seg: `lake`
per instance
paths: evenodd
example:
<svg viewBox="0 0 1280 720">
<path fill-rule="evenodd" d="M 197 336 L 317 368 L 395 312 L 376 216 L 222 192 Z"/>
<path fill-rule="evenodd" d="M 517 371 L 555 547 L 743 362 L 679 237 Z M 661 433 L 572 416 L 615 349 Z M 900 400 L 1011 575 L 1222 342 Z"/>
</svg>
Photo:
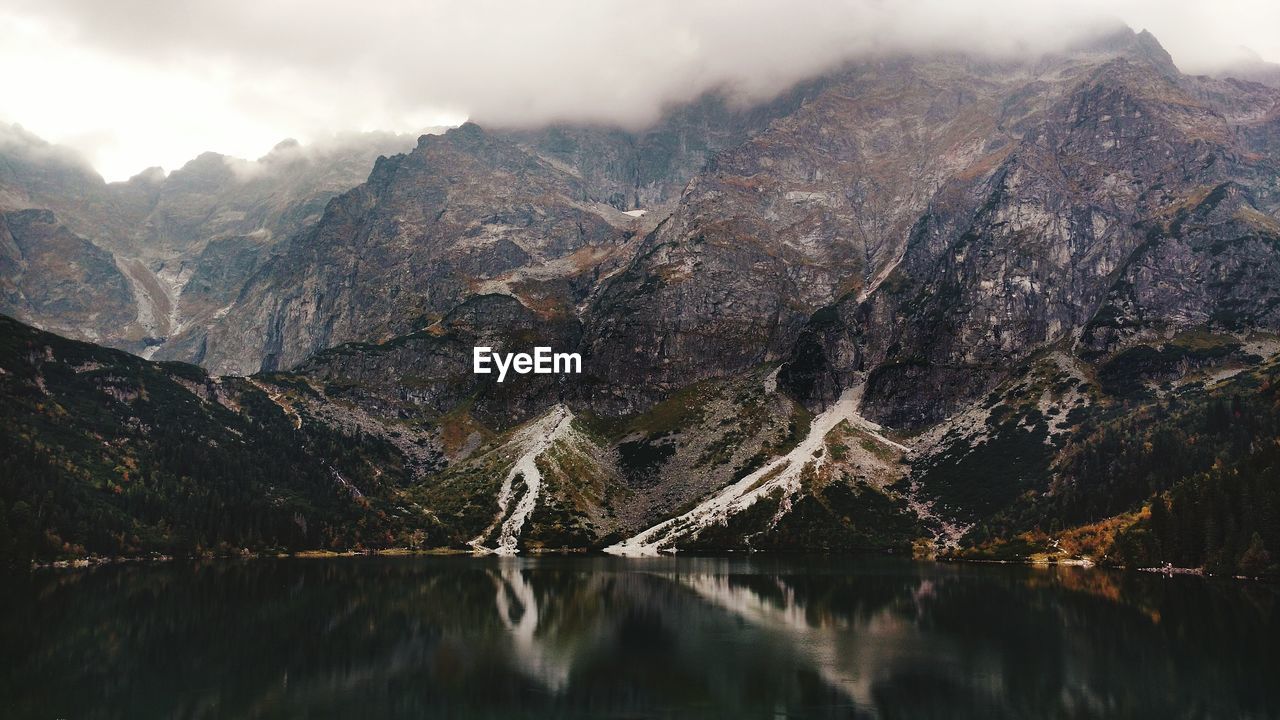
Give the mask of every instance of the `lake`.
<svg viewBox="0 0 1280 720">
<path fill-rule="evenodd" d="M 1084 569 L 913 562 L 881 558 L 751 557 L 732 558 L 490 557 L 380 557 L 260 560 L 111 566 L 0 577 L 0 715 L 6 718 L 280 718 L 289 717 L 638 718 L 657 717 L 769 718 L 1280 717 L 1280 592 L 1272 585 Z"/>
</svg>

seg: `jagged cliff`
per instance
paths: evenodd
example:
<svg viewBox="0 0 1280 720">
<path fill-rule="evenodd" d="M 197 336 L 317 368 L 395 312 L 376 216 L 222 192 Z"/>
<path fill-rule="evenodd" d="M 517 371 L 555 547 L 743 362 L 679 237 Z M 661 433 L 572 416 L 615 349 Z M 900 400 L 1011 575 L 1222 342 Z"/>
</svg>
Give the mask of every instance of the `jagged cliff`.
<svg viewBox="0 0 1280 720">
<path fill-rule="evenodd" d="M 15 126 L 0 128 L 0 213 L 17 243 L 6 246 L 5 296 L 0 299 L 0 311 L 62 333 L 151 356 L 190 359 L 201 349 L 208 326 L 225 312 L 257 268 L 293 233 L 317 222 L 328 200 L 364 180 L 377 157 L 410 145 L 412 140 L 386 133 L 340 136 L 307 148 L 286 140 L 256 162 L 206 152 L 168 175 L 153 167 L 124 182 L 106 183 L 70 151 L 49 144 Z M 39 271 L 55 248 L 62 272 Z M 77 308 L 92 298 L 92 314 Z M 29 220 L 35 210 L 43 211 L 35 225 Z M 57 243 L 37 239 L 57 236 Z M 127 293 L 114 292 L 123 283 Z"/>
<path fill-rule="evenodd" d="M 869 372 L 866 406 L 871 415 L 899 427 L 931 425 L 1008 377 L 1016 363 L 1056 343 L 1091 361 L 1141 341 L 1158 341 L 1195 328 L 1219 332 L 1278 329 L 1271 298 L 1276 289 L 1276 133 L 1276 96 L 1256 88 L 1229 101 L 1216 94 L 1218 82 L 1179 77 L 1169 63 L 1122 56 L 1091 69 L 1029 122 L 1019 141 L 1006 149 L 984 174 L 951 178 L 913 225 L 903 258 L 879 292 L 847 296 L 812 320 L 782 378 L 794 391 L 817 402 L 836 395 L 851 371 Z"/>
</svg>

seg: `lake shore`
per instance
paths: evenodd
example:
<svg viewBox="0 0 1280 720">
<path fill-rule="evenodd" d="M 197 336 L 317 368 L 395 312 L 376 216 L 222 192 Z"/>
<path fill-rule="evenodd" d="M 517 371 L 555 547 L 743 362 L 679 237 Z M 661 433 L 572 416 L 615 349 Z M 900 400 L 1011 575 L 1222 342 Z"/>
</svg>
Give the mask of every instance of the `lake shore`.
<svg viewBox="0 0 1280 720">
<path fill-rule="evenodd" d="M 458 548 L 415 549 L 411 548 L 384 548 L 357 550 L 310 550 L 295 552 L 256 552 L 246 551 L 234 554 L 177 556 L 167 555 L 102 557 L 92 556 L 32 564 L 29 570 L 79 569 L 122 564 L 165 563 L 181 560 L 213 561 L 271 559 L 319 559 L 377 557 L 409 557 L 486 556 L 494 554 Z M 1169 565 L 1137 568 L 1103 565 L 1090 558 L 1035 556 L 1023 558 L 965 558 L 945 556 L 913 558 L 922 562 L 1011 565 L 1020 565 L 1032 567 L 1077 567 L 1086 569 L 1095 568 L 1137 572 L 1167 576 L 1195 576 L 1207 578 L 1258 581 L 1276 581 L 1275 577 L 1234 575 L 1209 573 L 1202 568 L 1186 568 Z M 523 556 L 575 556 L 604 555 L 598 551 L 582 550 L 549 549 L 524 552 Z M 735 557 L 745 555 L 764 555 L 788 556 L 792 553 L 747 553 L 727 552 L 710 556 Z M 709 555 L 681 553 L 670 557 L 704 557 Z M 869 551 L 867 555 L 879 555 L 883 553 Z"/>
</svg>

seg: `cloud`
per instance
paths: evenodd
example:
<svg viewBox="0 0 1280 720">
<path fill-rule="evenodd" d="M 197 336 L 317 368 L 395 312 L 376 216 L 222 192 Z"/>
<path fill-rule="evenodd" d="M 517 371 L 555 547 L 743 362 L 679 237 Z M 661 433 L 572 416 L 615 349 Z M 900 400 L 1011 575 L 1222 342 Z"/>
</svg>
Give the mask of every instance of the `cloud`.
<svg viewBox="0 0 1280 720">
<path fill-rule="evenodd" d="M 239 182 L 246 182 L 279 175 L 316 162 L 330 162 L 345 157 L 359 166 L 369 165 L 371 157 L 380 154 L 389 154 L 408 151 L 417 143 L 417 136 L 378 131 L 367 133 L 341 133 L 316 139 L 305 145 L 292 137 L 279 142 L 266 154 L 254 161 L 230 156 L 223 156 L 222 160 Z M 441 128 L 428 128 L 429 132 L 443 132 Z"/>
<path fill-rule="evenodd" d="M 655 119 L 663 107 L 718 87 L 746 100 L 762 98 L 853 57 L 901 52 L 968 51 L 1003 57 L 1055 51 L 1121 21 L 1153 30 L 1185 70 L 1210 69 L 1246 45 L 1270 60 L 1280 59 L 1271 28 L 1280 27 L 1280 7 L 1266 1 L 1206 3 L 1135 0 L 1020 1 L 892 0 L 550 0 L 515 2 L 472 0 L 353 2 L 210 0 L 176 3 L 135 0 L 10 0 L 0 15 L 0 61 L 6 68 L 6 84 L 17 73 L 16 92 L 7 88 L 9 118 L 68 145 L 76 134 L 106 131 L 112 142 L 85 149 L 109 178 L 160 162 L 171 167 L 204 148 L 254 158 L 285 136 L 308 138 L 341 130 L 412 131 L 469 117 L 483 124 L 526 125 L 561 120 L 640 126 Z"/>
<path fill-rule="evenodd" d="M 65 146 L 52 144 L 25 129 L 21 125 L 0 123 L 0 154 L 36 165 L 58 164 L 71 168 L 93 171 L 83 155 L 71 148 Z"/>
</svg>

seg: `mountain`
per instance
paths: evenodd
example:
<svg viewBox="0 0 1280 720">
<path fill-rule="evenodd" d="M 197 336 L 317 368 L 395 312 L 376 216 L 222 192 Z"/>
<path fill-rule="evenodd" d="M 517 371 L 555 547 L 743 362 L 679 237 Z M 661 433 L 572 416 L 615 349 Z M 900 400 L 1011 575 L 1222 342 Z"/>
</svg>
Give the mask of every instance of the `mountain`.
<svg viewBox="0 0 1280 720">
<path fill-rule="evenodd" d="M 677 203 L 689 178 L 716 152 L 761 131 L 771 119 L 793 110 L 821 84 L 810 82 L 763 106 L 742 110 L 713 95 L 676 110 L 649 131 L 634 133 L 599 127 L 554 127 L 539 131 L 489 131 L 470 123 L 439 136 L 423 136 L 414 151 L 378 162 L 367 182 L 336 199 L 315 226 L 291 239 L 279 258 L 257 275 L 210 333 L 207 347 L 190 359 L 219 372 L 246 373 L 295 365 L 317 351 L 343 342 L 383 340 L 424 328 L 467 299 L 494 292 L 509 295 L 545 315 L 573 315 L 586 296 L 633 254 L 637 245 Z"/>
<path fill-rule="evenodd" d="M 1165 341 L 1181 332 L 1201 330 L 1232 333 L 1276 329 L 1278 199 L 1274 191 L 1277 152 L 1276 93 L 1256 86 L 1232 95 L 1221 83 L 1168 75 L 1165 67 L 1119 58 L 1092 71 L 1030 120 L 1019 142 L 1005 150 L 984 174 L 957 176 L 943 185 L 912 228 L 902 260 L 893 270 L 892 284 L 871 295 L 848 295 L 812 321 L 800 350 L 805 361 L 792 364 L 783 376 L 795 392 L 817 399 L 834 397 L 850 372 L 868 372 L 867 403 L 872 416 L 900 427 L 918 427 L 936 422 L 1008 377 L 1008 369 L 1034 353 L 1057 343 L 1084 361 L 1102 362 L 1136 344 Z M 945 386 L 944 397 L 927 392 Z"/>
<path fill-rule="evenodd" d="M 1056 55 L 1002 63 L 960 55 L 881 58 L 850 64 L 751 109 L 712 96 L 672 109 L 649 131 L 567 126 L 516 130 L 465 125 L 376 162 L 370 174 L 233 276 L 241 283 L 196 331 L 171 333 L 153 356 L 200 362 L 212 375 L 184 365 L 142 363 L 135 372 L 173 374 L 175 367 L 273 404 L 287 421 L 257 453 L 293 445 L 336 467 L 362 495 L 386 504 L 377 536 L 200 535 L 255 549 L 406 545 L 512 550 L 606 549 L 611 552 L 881 550 L 962 557 L 1076 559 L 1140 566 L 1171 562 L 1223 572 L 1274 573 L 1271 550 L 1279 547 L 1275 383 L 1280 336 L 1280 91 L 1259 83 L 1183 75 L 1151 34 L 1122 30 Z M 60 456 L 71 443 L 30 418 L 52 410 L 31 391 L 75 374 L 47 336 L 29 336 L 3 364 L 11 392 L 33 398 L 17 420 L 31 444 L 18 466 Z M 582 353 L 583 375 L 519 375 L 504 382 L 471 372 L 471 349 L 482 345 L 510 353 L 540 345 Z M 84 247 L 81 234 L 44 215 L 5 220 L 13 247 Z M 242 403 L 192 427 L 263 422 Z M 96 419 L 87 435 L 146 422 L 139 410 Z M 299 514 L 334 528 L 346 521 L 328 507 Z M 68 328 L 100 305 L 65 303 Z M 90 461 L 80 457 L 58 472 L 67 487 Z M 99 388 L 69 384 L 56 407 Z M 75 554 L 36 539 L 36 557 Z M 5 501 L 34 507 L 35 489 L 23 489 Z M 208 267 L 237 267 L 234 244 Z M 177 248 L 195 229 L 146 245 Z M 31 281 L 6 269 L 6 293 Z M 6 254 L 49 265 L 27 249 Z"/>
<path fill-rule="evenodd" d="M 0 127 L 0 210 L 13 242 L 6 245 L 5 295 L 0 311 L 68 335 L 152 356 L 165 344 L 185 349 L 202 344 L 205 328 L 238 296 L 240 289 L 283 239 L 318 220 L 328 199 L 364 181 L 375 159 L 411 144 L 408 139 L 385 133 L 340 136 L 308 148 L 287 140 L 255 162 L 207 152 L 168 175 L 153 167 L 124 182 L 106 183 L 72 152 L 45 142 L 18 127 Z M 44 264 L 52 257 L 78 269 L 76 278 L 66 277 L 66 271 L 50 273 Z M 164 357 L 190 355 L 192 351 L 165 348 Z M 92 314 L 76 308 L 82 304 L 93 308 Z M 44 211 L 33 224 L 31 211 Z M 55 246 L 59 255 L 47 255 Z"/>
</svg>

